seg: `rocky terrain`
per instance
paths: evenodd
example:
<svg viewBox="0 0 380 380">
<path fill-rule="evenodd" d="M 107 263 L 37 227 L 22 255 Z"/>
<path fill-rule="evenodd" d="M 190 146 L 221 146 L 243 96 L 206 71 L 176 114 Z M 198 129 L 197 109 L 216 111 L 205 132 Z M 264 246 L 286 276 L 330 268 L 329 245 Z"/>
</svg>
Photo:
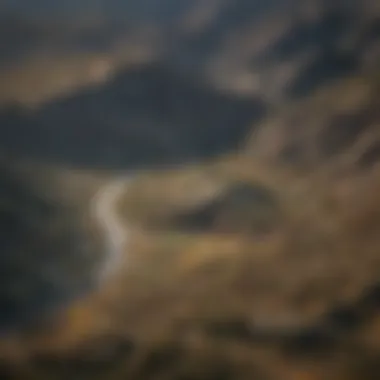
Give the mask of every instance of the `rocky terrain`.
<svg viewBox="0 0 380 380">
<path fill-rule="evenodd" d="M 51 81 L 30 69 L 29 48 L 18 47 L 24 53 L 18 70 L 41 79 L 32 87 L 38 100 L 35 104 L 26 80 L 17 81 L 17 91 L 12 93 L 12 79 L 4 93 L 0 118 L 0 145 L 3 152 L 28 161 L 51 165 L 54 181 L 40 168 L 31 170 L 36 187 L 20 194 L 10 189 L 9 174 L 2 174 L 1 220 L 9 216 L 22 220 L 29 215 L 19 233 L 18 249 L 39 267 L 41 245 L 50 249 L 64 234 L 65 228 L 85 236 L 78 220 L 91 193 L 109 180 L 133 172 L 135 179 L 118 204 L 118 211 L 132 229 L 131 240 L 125 248 L 128 261 L 108 283 L 67 304 L 54 295 L 52 299 L 65 306 L 43 326 L 19 327 L 0 341 L 1 373 L 3 379 L 97 379 L 228 380 L 232 379 L 337 380 L 378 379 L 380 372 L 379 300 L 380 248 L 379 167 L 380 80 L 379 71 L 380 8 L 372 1 L 206 1 L 181 1 L 176 9 L 171 1 L 162 2 L 160 10 L 147 0 L 136 6 L 136 23 L 127 23 L 130 8 L 104 45 L 124 40 L 110 52 L 97 43 L 88 62 L 97 62 L 100 54 L 111 62 L 106 76 L 100 81 L 90 79 L 77 86 L 49 91 Z M 43 236 L 50 218 L 38 219 L 49 198 L 52 193 L 59 205 L 72 205 L 67 219 L 59 218 L 58 235 Z M 128 47 L 138 45 L 150 52 L 142 60 L 126 63 Z M 63 63 L 59 72 L 75 78 L 81 59 Z M 48 67 L 54 67 L 50 44 L 43 42 Z M 19 264 L 16 277 L 29 279 L 29 267 Z M 117 1 L 111 1 L 104 7 L 111 22 Z M 62 50 L 77 57 L 69 43 Z M 109 30 L 105 21 L 92 30 Z M 70 41 L 75 41 L 81 33 L 77 28 Z M 91 264 L 79 268 L 88 275 Z M 150 12 L 143 13 L 143 5 L 151 4 Z M 13 229 L 3 222 L 12 231 L 4 233 L 10 242 Z M 87 240 L 98 246 L 94 234 Z M 24 207 L 21 211 L 9 199 Z M 31 198 L 35 192 L 43 198 Z"/>
</svg>

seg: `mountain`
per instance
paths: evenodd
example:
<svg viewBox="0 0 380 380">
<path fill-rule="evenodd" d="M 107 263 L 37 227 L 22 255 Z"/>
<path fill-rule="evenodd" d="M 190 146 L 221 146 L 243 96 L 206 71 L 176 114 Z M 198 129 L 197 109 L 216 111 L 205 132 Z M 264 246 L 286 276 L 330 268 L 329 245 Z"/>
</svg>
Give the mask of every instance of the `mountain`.
<svg viewBox="0 0 380 380">
<path fill-rule="evenodd" d="M 217 1 L 207 7 L 196 1 L 183 1 L 177 6 L 171 1 L 163 2 L 159 11 L 149 7 L 144 11 L 155 13 L 166 13 L 171 20 L 158 27 L 153 20 L 137 22 L 119 30 L 119 38 L 125 37 L 137 30 L 152 27 L 153 33 L 146 36 L 157 34 L 159 48 L 154 60 L 136 65 L 111 64 L 111 75 L 99 84 L 89 81 L 61 96 L 55 80 L 51 80 L 51 86 L 57 86 L 45 103 L 30 111 L 4 105 L 0 115 L 0 147 L 11 152 L 84 166 L 123 167 L 176 164 L 196 161 L 236 150 L 264 116 L 283 103 L 309 96 L 326 85 L 363 71 L 374 70 L 380 59 L 377 47 L 380 39 L 379 12 L 372 1 L 329 2 L 314 0 L 307 2 L 292 1 L 250 2 L 240 0 L 235 2 Z M 103 5 L 108 9 L 119 9 L 121 17 L 124 9 L 143 12 L 143 4 L 111 2 Z M 108 31 L 119 29 L 104 21 L 99 29 L 94 29 L 94 43 Z M 32 83 L 37 95 L 40 87 L 46 87 L 43 70 L 29 74 L 37 77 Z M 65 82 L 64 70 L 75 72 L 75 63 L 69 63 L 57 75 Z M 62 43 L 52 33 L 50 45 L 55 41 L 70 51 L 69 45 Z M 71 34 L 70 41 L 80 40 L 80 27 L 77 33 Z M 34 40 L 42 40 L 47 34 L 42 32 Z M 27 45 L 32 46 L 38 42 L 29 41 Z"/>
<path fill-rule="evenodd" d="M 2 157 L 0 167 L 0 278 L 0 334 L 8 334 L 14 330 L 40 324 L 71 302 L 97 286 L 97 269 L 102 260 L 101 245 L 83 218 L 86 202 L 81 205 L 65 201 L 60 193 L 69 191 L 67 187 L 58 184 L 50 174 L 48 170 L 34 166 L 16 163 L 8 156 L 6 160 Z"/>
<path fill-rule="evenodd" d="M 14 108 L 4 110 L 0 115 L 1 148 L 20 155 L 90 167 L 95 166 L 127 168 L 141 166 L 173 164 L 205 158 L 236 149 L 251 129 L 253 123 L 265 115 L 266 107 L 261 100 L 254 97 L 241 98 L 217 92 L 188 77 L 171 72 L 166 66 L 154 62 L 146 65 L 140 65 L 118 73 L 109 82 L 77 92 L 62 99 L 52 100 L 41 107 L 31 111 Z"/>
<path fill-rule="evenodd" d="M 372 0 L 286 0 L 112 1 L 98 3 L 104 11 L 103 28 L 113 20 L 125 38 L 142 33 L 141 43 L 156 47 L 153 58 L 133 65 L 114 64 L 106 78 L 50 95 L 31 105 L 22 99 L 3 106 L 0 116 L 0 149 L 17 157 L 52 164 L 60 178 L 66 169 L 72 177 L 57 181 L 38 169 L 16 171 L 5 164 L 1 170 L 0 213 L 3 223 L 1 266 L 5 267 L 0 304 L 13 312 L 3 318 L 3 326 L 35 316 L 33 307 L 25 308 L 19 297 L 6 298 L 14 283 L 28 286 L 31 302 L 41 311 L 58 310 L 59 321 L 25 332 L 20 329 L 5 342 L 0 339 L 0 377 L 21 380 L 43 379 L 224 380 L 349 380 L 380 378 L 380 260 L 379 81 L 380 7 Z M 97 175 L 109 173 L 108 182 L 114 178 L 113 168 L 134 178 L 116 206 L 132 239 L 126 248 L 130 265 L 122 265 L 110 284 L 92 292 L 92 274 L 99 262 L 99 235 L 80 218 L 89 201 L 92 191 L 79 195 L 84 173 L 95 169 Z M 55 286 L 45 293 L 45 265 L 60 275 L 63 295 Z M 26 88 L 39 93 L 50 80 L 43 69 Z M 73 2 L 51 2 L 49 6 L 74 7 Z M 74 65 L 63 66 L 63 74 L 75 71 Z M 90 296 L 72 302 L 82 291 Z M 95 246 L 84 249 L 83 239 Z M 28 12 L 37 3 L 28 2 Z M 30 75 L 26 58 L 24 70 Z M 97 254 L 89 259 L 88 252 Z"/>
</svg>

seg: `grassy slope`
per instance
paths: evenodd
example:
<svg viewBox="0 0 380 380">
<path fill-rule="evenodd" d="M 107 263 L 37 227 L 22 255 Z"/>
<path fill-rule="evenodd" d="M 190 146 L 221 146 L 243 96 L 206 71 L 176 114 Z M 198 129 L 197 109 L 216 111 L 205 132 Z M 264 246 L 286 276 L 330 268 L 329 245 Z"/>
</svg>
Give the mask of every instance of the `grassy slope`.
<svg viewBox="0 0 380 380">
<path fill-rule="evenodd" d="M 85 302 L 71 308 L 55 330 L 19 338 L 5 346 L 17 361 L 30 357 L 18 370 L 20 379 L 55 379 L 75 375 L 82 379 L 283 379 L 369 379 L 380 370 L 377 363 L 380 353 L 377 311 L 377 292 L 380 264 L 378 255 L 380 219 L 379 201 L 380 173 L 375 163 L 370 167 L 357 166 L 353 146 L 349 161 L 337 153 L 326 163 L 321 156 L 309 161 L 308 171 L 296 163 L 283 165 L 277 150 L 262 153 L 254 150 L 261 137 L 247 145 L 252 153 L 227 156 L 214 162 L 181 170 L 142 174 L 126 196 L 121 209 L 136 228 L 130 255 L 130 263 L 123 276 Z M 256 234 L 245 230 L 221 233 L 213 223 L 201 233 L 179 228 L 170 222 L 175 215 L 188 213 L 198 204 L 208 203 L 208 196 L 220 195 L 233 184 L 241 182 L 264 186 L 276 195 L 282 211 L 281 218 L 274 229 L 264 234 Z M 358 79 L 338 86 L 299 104 L 290 105 L 279 120 L 291 119 L 294 112 L 306 121 L 322 107 L 324 121 L 314 120 L 316 126 L 307 142 L 312 145 L 327 120 L 347 110 L 361 109 L 358 95 L 347 108 L 346 86 L 363 83 Z M 333 103 L 329 109 L 320 105 L 329 96 L 340 101 Z M 282 125 L 273 123 L 272 137 L 280 133 Z M 371 128 L 365 131 L 376 136 L 376 120 L 371 120 Z M 296 329 L 289 333 L 292 323 Z M 242 218 L 250 216 L 242 212 Z"/>
<path fill-rule="evenodd" d="M 100 292 L 74 305 L 55 323 L 41 331 L 24 333 L 1 342 L 1 353 L 8 361 L 0 366 L 5 379 L 11 362 L 13 379 L 98 379 L 227 380 L 232 379 L 349 380 L 378 378 L 380 349 L 378 309 L 378 282 L 380 266 L 378 254 L 380 219 L 379 198 L 380 176 L 376 153 L 378 117 L 376 113 L 378 99 L 375 76 L 367 78 L 357 77 L 323 89 L 319 94 L 283 106 L 276 117 L 269 117 L 239 155 L 224 157 L 210 163 L 170 172 L 146 173 L 139 178 L 126 196 L 120 211 L 135 225 L 132 246 L 125 249 L 131 256 L 130 266 L 122 269 L 121 275 Z M 215 218 L 202 233 L 176 226 L 176 215 L 188 215 L 212 193 L 223 196 L 225 189 L 238 182 L 264 186 L 275 194 L 282 212 L 273 229 L 263 234 L 240 228 L 244 219 L 249 226 L 257 204 L 248 200 L 236 231 L 235 221 L 220 228 Z M 334 142 L 334 131 L 345 132 L 338 119 L 347 113 L 349 122 L 355 109 L 358 128 L 351 127 L 344 146 L 333 145 L 333 152 L 321 149 L 330 141 Z M 73 190 L 61 194 L 87 197 L 104 179 L 95 179 L 83 193 L 75 189 L 82 182 L 70 173 L 64 180 Z M 294 333 L 285 328 L 296 323 Z M 358 129 L 365 130 L 358 140 Z M 265 323 L 270 327 L 261 334 Z M 363 121 L 362 115 L 373 115 Z"/>
</svg>

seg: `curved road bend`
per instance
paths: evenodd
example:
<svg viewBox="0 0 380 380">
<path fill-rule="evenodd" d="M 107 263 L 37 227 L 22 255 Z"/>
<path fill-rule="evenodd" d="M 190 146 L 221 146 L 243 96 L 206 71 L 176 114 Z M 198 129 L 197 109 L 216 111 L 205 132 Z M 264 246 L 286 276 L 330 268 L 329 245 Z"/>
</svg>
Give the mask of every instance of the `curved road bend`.
<svg viewBox="0 0 380 380">
<path fill-rule="evenodd" d="M 100 274 L 101 279 L 107 278 L 111 274 L 118 269 L 121 263 L 124 250 L 127 243 L 130 237 L 130 232 L 124 221 L 120 216 L 117 208 L 117 204 L 121 196 L 125 194 L 130 184 L 133 180 L 133 177 L 122 178 L 113 180 L 112 182 L 101 187 L 95 195 L 92 201 L 92 209 L 94 217 L 101 228 L 104 235 L 105 243 L 105 247 L 107 254 L 105 265 Z"/>
</svg>

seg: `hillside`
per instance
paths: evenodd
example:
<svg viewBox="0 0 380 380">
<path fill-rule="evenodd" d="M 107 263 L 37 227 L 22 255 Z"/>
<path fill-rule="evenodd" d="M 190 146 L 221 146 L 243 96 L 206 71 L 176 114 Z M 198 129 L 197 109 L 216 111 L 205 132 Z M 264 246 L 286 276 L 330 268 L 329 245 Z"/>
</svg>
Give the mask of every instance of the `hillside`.
<svg viewBox="0 0 380 380">
<path fill-rule="evenodd" d="M 302 99 L 325 85 L 359 73 L 374 70 L 379 59 L 378 42 L 380 37 L 378 9 L 372 1 L 327 3 L 317 0 L 307 2 L 291 1 L 262 3 L 257 1 L 217 2 L 208 5 L 186 0 L 176 9 L 169 0 L 160 11 L 168 17 L 155 23 L 148 13 L 138 22 L 113 23 L 112 12 L 109 19 L 68 23 L 63 19 L 55 24 L 22 21 L 2 24 L 11 41 L 5 40 L 10 51 L 23 51 L 14 69 L 4 68 L 0 118 L 1 148 L 19 154 L 87 167 L 120 167 L 162 165 L 191 162 L 233 151 L 242 144 L 248 134 L 266 114 L 294 99 Z M 138 7 L 125 15 L 127 20 Z M 116 2 L 108 6 L 117 9 Z"/>
<path fill-rule="evenodd" d="M 108 82 L 47 103 L 35 110 L 26 110 L 14 108 L 6 109 L 0 114 L 1 131 L 1 147 L 11 153 L 90 168 L 98 166 L 126 168 L 144 166 L 152 166 L 185 162 L 218 154 L 235 148 L 248 133 L 253 122 L 260 119 L 266 113 L 266 107 L 259 98 L 239 98 L 218 92 L 194 81 L 192 78 L 173 73 L 166 67 L 154 62 L 146 65 L 137 65 L 117 74 Z"/>
<path fill-rule="evenodd" d="M 379 221 L 378 195 L 380 183 L 378 166 L 374 157 L 370 166 L 357 164 L 375 142 L 378 119 L 373 117 L 368 127 L 362 122 L 364 135 L 361 149 L 345 144 L 351 154 L 344 156 L 341 151 L 332 156 L 312 156 L 308 159 L 284 161 L 275 149 L 258 150 L 256 146 L 269 147 L 262 142 L 268 125 L 272 127 L 270 136 L 289 136 L 282 130 L 287 123 L 262 122 L 258 133 L 243 152 L 206 163 L 170 170 L 140 172 L 127 194 L 120 210 L 129 225 L 136 227 L 131 244 L 124 251 L 130 257 L 129 265 L 105 288 L 68 309 L 51 329 L 30 331 L 3 343 L 3 355 L 8 359 L 3 371 L 9 371 L 18 379 L 78 377 L 82 379 L 160 378 L 165 379 L 262 379 L 339 379 L 346 380 L 376 377 L 378 373 L 379 338 L 378 333 L 378 282 L 380 266 L 377 252 Z M 333 85 L 320 94 L 295 102 L 279 113 L 283 121 L 294 118 L 294 110 L 301 110 L 302 121 L 310 123 L 310 134 L 304 144 L 316 144 L 328 118 L 333 119 L 350 104 L 349 111 L 361 109 L 348 96 L 347 87 L 360 84 L 376 89 L 376 82 L 373 76 L 353 78 Z M 323 124 L 314 116 L 325 98 L 330 109 L 324 107 Z M 282 148 L 288 141 L 286 137 L 273 146 Z M 364 139 L 366 133 L 371 133 L 371 139 Z M 333 106 L 330 99 L 338 99 Z"/>
<path fill-rule="evenodd" d="M 380 117 L 379 32 L 380 8 L 373 1 L 234 1 L 181 1 L 176 9 L 172 0 L 164 1 L 156 24 L 143 6 L 154 2 L 146 0 L 135 6 L 145 26 L 157 31 L 160 43 L 153 58 L 137 64 L 114 64 L 110 77 L 43 98 L 33 108 L 22 100 L 12 106 L 4 102 L 0 117 L 0 149 L 25 160 L 15 172 L 6 165 L 0 171 L 0 218 L 14 217 L 16 228 L 3 229 L 0 244 L 14 244 L 0 260 L 12 258 L 14 251 L 31 261 L 21 260 L 10 278 L 24 280 L 32 291 L 38 278 L 32 268 L 45 272 L 41 262 L 63 271 L 56 288 L 70 291 L 65 299 L 51 293 L 49 308 L 55 311 L 40 325 L 20 325 L 0 341 L 0 378 L 19 380 L 97 379 L 168 380 L 377 380 L 380 374 L 379 285 L 380 208 L 379 133 Z M 93 194 L 124 175 L 132 178 L 116 207 L 130 239 L 122 251 L 124 260 L 113 277 L 99 287 L 92 287 L 92 276 L 102 262 L 103 244 L 88 212 Z M 119 2 L 114 0 L 104 5 L 110 19 Z M 9 282 L 3 282 L 0 302 L 9 295 Z M 22 303 L 24 317 L 34 316 L 29 303 Z M 29 300 L 40 302 L 42 292 L 38 288 Z M 90 243 L 88 257 L 77 239 Z M 14 186 L 8 173 L 18 174 Z"/>
</svg>

